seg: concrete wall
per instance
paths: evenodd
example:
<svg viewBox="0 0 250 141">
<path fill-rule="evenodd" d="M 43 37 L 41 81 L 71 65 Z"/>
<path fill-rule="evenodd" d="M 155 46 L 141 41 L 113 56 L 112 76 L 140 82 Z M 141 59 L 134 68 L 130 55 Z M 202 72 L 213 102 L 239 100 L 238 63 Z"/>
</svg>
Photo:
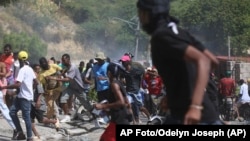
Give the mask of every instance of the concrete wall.
<svg viewBox="0 0 250 141">
<path fill-rule="evenodd" d="M 246 82 L 249 78 L 250 80 L 250 63 L 242 62 L 232 61 L 228 61 L 227 64 L 227 68 L 225 69 L 233 71 L 232 72 L 232 76 L 236 81 L 236 82 L 241 79 L 244 79 Z"/>
</svg>

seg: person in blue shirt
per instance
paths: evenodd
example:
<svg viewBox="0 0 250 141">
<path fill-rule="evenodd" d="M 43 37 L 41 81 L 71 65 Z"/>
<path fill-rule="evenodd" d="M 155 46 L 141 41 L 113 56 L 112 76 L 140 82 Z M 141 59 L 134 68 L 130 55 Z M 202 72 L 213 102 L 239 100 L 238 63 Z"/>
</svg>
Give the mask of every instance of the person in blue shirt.
<svg viewBox="0 0 250 141">
<path fill-rule="evenodd" d="M 93 67 L 93 76 L 95 80 L 95 88 L 97 92 L 98 103 L 104 100 L 108 99 L 109 95 L 109 90 L 108 92 L 109 86 L 109 82 L 107 72 L 107 68 L 109 64 L 110 63 L 106 62 L 106 58 L 103 52 L 98 52 L 96 55 L 95 59 L 97 62 Z"/>
</svg>

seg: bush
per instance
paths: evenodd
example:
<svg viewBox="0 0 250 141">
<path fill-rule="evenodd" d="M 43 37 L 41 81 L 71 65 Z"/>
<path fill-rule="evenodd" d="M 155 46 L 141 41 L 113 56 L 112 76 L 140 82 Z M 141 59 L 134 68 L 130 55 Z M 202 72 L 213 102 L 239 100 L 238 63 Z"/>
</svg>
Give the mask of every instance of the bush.
<svg viewBox="0 0 250 141">
<path fill-rule="evenodd" d="M 94 88 L 90 89 L 89 93 L 88 94 L 88 95 L 90 99 L 90 100 L 94 101 L 98 101 L 97 96 L 97 92 Z"/>
<path fill-rule="evenodd" d="M 28 35 L 28 34 L 21 32 L 23 33 L 15 33 L 5 34 L 2 41 L 3 45 L 1 46 L 3 46 L 8 43 L 12 45 L 12 50 L 15 52 L 19 52 L 17 51 L 23 50 L 27 51 L 29 54 L 29 60 L 35 61 L 39 59 L 40 57 L 45 56 L 46 56 L 47 52 L 47 45 L 42 42 L 38 37 L 33 35 L 31 36 Z"/>
</svg>

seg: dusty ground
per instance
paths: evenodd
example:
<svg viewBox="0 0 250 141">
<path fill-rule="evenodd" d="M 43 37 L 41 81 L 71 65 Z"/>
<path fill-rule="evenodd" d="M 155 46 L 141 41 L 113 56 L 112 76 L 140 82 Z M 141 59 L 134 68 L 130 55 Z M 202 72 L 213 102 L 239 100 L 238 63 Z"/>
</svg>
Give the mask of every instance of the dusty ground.
<svg viewBox="0 0 250 141">
<path fill-rule="evenodd" d="M 57 132 L 53 126 L 44 126 L 46 125 L 40 123 L 36 123 L 37 130 L 40 132 L 41 138 L 40 140 L 39 139 L 35 139 L 35 141 L 93 141 L 98 141 L 100 136 L 103 132 L 105 128 L 95 128 L 94 123 L 85 122 L 79 121 L 73 121 L 69 123 L 61 123 L 61 129 Z M 10 141 L 13 134 L 13 131 L 7 122 L 3 117 L 4 116 L 0 115 L 0 141 Z M 24 122 L 20 122 L 25 132 L 26 130 Z M 104 125 L 101 127 L 105 127 Z"/>
</svg>

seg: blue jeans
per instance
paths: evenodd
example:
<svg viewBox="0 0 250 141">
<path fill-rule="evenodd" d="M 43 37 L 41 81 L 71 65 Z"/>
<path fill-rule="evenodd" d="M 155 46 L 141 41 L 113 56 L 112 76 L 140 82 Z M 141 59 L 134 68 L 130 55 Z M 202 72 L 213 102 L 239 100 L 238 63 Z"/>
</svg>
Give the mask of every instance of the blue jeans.
<svg viewBox="0 0 250 141">
<path fill-rule="evenodd" d="M 142 94 L 138 92 L 139 93 L 135 93 L 127 92 L 127 97 L 129 97 L 131 103 L 133 114 L 135 118 L 136 119 L 138 120 L 139 119 L 139 115 L 140 109 L 143 105 L 143 101 L 142 97 L 143 98 Z"/>
<path fill-rule="evenodd" d="M 32 125 L 30 115 L 31 110 L 31 106 L 32 102 L 27 100 L 28 99 L 20 98 L 16 97 L 16 98 L 13 103 L 13 104 L 10 108 L 10 115 L 16 127 L 17 132 L 23 132 L 22 128 L 20 124 L 20 121 L 18 117 L 17 113 L 20 109 L 22 112 L 22 116 L 25 122 L 27 134 L 27 138 L 32 138 Z"/>
<path fill-rule="evenodd" d="M 16 128 L 9 114 L 9 109 L 6 104 L 5 105 L 3 98 L 3 94 L 1 90 L 0 93 L 0 109 L 4 118 L 5 118 L 9 125 L 14 129 L 16 129 Z"/>
</svg>

